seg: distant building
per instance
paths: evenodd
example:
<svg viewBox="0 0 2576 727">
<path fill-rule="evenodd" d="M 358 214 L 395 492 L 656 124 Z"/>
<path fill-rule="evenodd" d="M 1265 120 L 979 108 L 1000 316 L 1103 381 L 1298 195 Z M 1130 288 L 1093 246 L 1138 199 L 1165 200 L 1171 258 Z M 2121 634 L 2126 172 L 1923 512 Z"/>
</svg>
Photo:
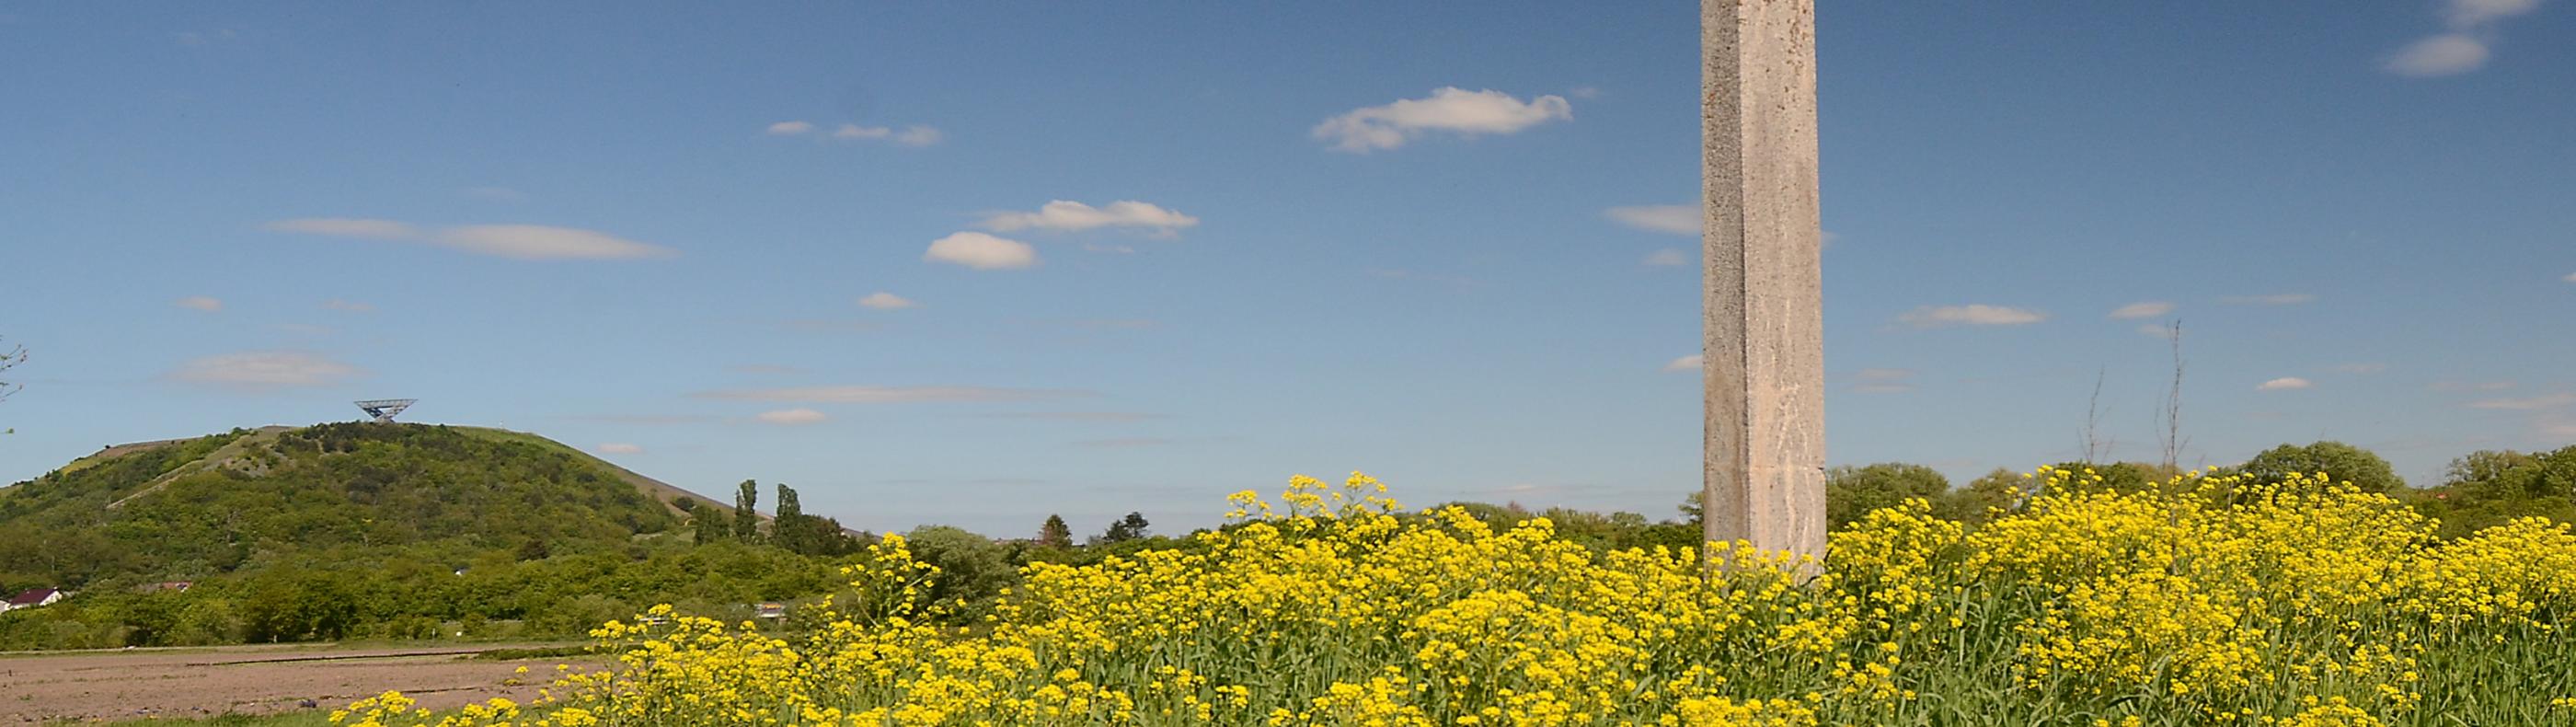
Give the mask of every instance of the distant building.
<svg viewBox="0 0 2576 727">
<path fill-rule="evenodd" d="M 784 619 L 786 614 L 786 605 L 778 602 L 762 602 L 757 605 L 756 616 L 763 619 Z"/>
<path fill-rule="evenodd" d="M 147 584 L 137 588 L 138 591 L 148 593 L 166 591 L 184 592 L 193 587 L 193 581 L 170 581 Z"/>
<path fill-rule="evenodd" d="M 53 604 L 61 600 L 64 594 L 57 589 L 49 588 L 27 590 L 8 600 L 4 607 L 0 607 L 0 611 L 39 607 Z"/>
</svg>

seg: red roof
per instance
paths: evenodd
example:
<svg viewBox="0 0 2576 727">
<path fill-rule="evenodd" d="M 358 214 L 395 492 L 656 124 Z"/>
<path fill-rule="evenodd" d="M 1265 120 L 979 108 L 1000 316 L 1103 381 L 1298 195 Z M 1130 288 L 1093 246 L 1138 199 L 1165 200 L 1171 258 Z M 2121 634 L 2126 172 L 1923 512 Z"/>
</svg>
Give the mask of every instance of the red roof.
<svg viewBox="0 0 2576 727">
<path fill-rule="evenodd" d="M 56 593 L 58 589 L 46 588 L 28 590 L 9 600 L 8 603 L 13 606 L 23 606 L 39 604 Z"/>
</svg>

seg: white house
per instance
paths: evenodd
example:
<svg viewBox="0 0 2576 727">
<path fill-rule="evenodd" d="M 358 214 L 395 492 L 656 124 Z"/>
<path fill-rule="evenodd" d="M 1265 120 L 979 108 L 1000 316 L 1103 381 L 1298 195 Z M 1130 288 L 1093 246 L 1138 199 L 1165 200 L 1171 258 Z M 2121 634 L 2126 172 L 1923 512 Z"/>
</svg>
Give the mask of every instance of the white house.
<svg viewBox="0 0 2576 727">
<path fill-rule="evenodd" d="M 27 590 L 10 599 L 4 604 L 0 604 L 0 611 L 46 606 L 60 601 L 64 594 L 56 588 L 40 588 Z"/>
</svg>

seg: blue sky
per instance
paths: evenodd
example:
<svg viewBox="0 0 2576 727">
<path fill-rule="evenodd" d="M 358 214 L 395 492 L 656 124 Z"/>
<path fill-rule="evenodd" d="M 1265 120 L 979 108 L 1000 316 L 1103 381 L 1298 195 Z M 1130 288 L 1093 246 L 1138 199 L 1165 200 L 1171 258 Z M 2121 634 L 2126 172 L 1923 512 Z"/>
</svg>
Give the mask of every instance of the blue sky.
<svg viewBox="0 0 2576 727">
<path fill-rule="evenodd" d="M 1055 512 L 1087 531 L 1132 508 L 1170 530 L 1213 523 L 1226 492 L 1364 468 L 1416 503 L 1468 499 L 1666 514 L 1698 482 L 1699 377 L 1669 368 L 1698 349 L 1696 230 L 1697 125 L 1698 27 L 1693 3 L 1369 4 L 589 4 L 0 6 L 1 337 L 32 352 L 0 414 L 0 481 L 28 478 L 108 443 L 357 417 L 352 398 L 420 397 L 409 419 L 536 431 L 704 493 L 746 478 L 796 485 L 808 509 L 879 531 L 935 521 L 1017 536 Z M 2073 457 L 2098 375 L 2104 436 L 2122 458 L 2156 457 L 2155 413 L 2171 370 L 2161 322 L 2184 323 L 2186 462 L 2229 464 L 2276 443 L 2336 439 L 2375 448 L 2421 484 L 2467 450 L 2576 444 L 2576 49 L 2576 6 L 2535 0 L 1944 6 L 1827 2 L 1819 23 L 1831 461 L 1930 463 L 1957 478 Z"/>
</svg>

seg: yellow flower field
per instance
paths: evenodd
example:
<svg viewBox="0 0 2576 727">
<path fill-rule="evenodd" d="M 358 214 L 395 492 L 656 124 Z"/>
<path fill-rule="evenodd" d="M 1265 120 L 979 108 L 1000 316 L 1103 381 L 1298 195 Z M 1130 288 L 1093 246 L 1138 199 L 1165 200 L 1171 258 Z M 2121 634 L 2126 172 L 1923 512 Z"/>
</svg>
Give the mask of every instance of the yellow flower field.
<svg viewBox="0 0 2576 727">
<path fill-rule="evenodd" d="M 2576 725 L 2576 647 L 2564 635 L 2576 606 L 2576 532 L 2543 519 L 2518 520 L 2453 542 L 2435 542 L 2432 523 L 2391 499 L 2309 477 L 2259 487 L 2226 478 L 2183 477 L 2151 492 L 2105 492 L 2083 471 L 2041 469 L 2027 504 L 1974 529 L 1933 517 L 1921 500 L 1876 512 L 1834 536 L 1822 568 L 1733 547 L 1712 576 L 1689 548 L 1597 552 L 1557 538 L 1544 518 L 1498 532 L 1456 508 L 1408 513 L 1363 474 L 1336 487 L 1297 477 L 1277 505 L 1238 493 L 1233 526 L 1198 535 L 1193 548 L 1152 551 L 1082 567 L 1035 563 L 980 623 L 961 628 L 928 606 L 922 586 L 933 572 L 892 535 L 877 545 L 824 627 L 788 639 L 658 608 L 632 623 L 609 623 L 593 635 L 625 649 L 617 670 L 562 676 L 539 705 L 487 704 L 460 714 L 424 715 L 393 693 L 347 706 L 339 724 L 1460 725 Z"/>
</svg>

